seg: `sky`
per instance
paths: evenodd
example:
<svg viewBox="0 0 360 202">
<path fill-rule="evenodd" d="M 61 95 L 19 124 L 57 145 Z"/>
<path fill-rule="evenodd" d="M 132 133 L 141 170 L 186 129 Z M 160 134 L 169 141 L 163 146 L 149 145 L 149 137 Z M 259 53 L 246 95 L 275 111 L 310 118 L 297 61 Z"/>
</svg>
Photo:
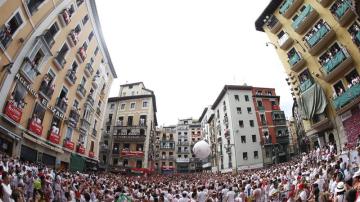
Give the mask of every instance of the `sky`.
<svg viewBox="0 0 360 202">
<path fill-rule="evenodd" d="M 113 83 L 111 88 L 110 97 L 117 96 L 121 84 L 143 81 L 146 88 L 153 90 L 156 95 L 158 126 L 176 124 L 179 119 L 192 117 L 197 120 L 206 106 L 213 104 L 225 84 L 238 85 L 245 84 L 260 87 L 272 87 L 276 89 L 277 95 L 281 96 L 280 106 L 289 118 L 291 114 L 292 100 L 290 89 L 285 80 L 286 76 L 285 71 L 273 47 L 264 45 L 269 41 L 265 33 L 256 31 L 254 23 L 269 2 L 269 0 L 253 0 L 249 1 L 237 0 L 178 0 L 96 0 L 101 24 L 105 39 L 118 77 Z"/>
</svg>

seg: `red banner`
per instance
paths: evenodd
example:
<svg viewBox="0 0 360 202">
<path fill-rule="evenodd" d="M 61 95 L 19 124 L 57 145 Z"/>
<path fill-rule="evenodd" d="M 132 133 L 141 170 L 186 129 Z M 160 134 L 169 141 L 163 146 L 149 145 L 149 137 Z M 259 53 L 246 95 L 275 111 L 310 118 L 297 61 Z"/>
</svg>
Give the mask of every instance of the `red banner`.
<svg viewBox="0 0 360 202">
<path fill-rule="evenodd" d="M 272 108 L 272 110 L 280 110 L 280 107 L 277 105 L 273 105 Z"/>
<path fill-rule="evenodd" d="M 70 141 L 66 141 L 65 140 L 64 147 L 70 150 L 74 150 L 74 143 Z"/>
<path fill-rule="evenodd" d="M 131 171 L 134 173 L 140 173 L 141 174 L 150 173 L 150 170 L 146 168 L 131 168 Z"/>
<path fill-rule="evenodd" d="M 144 152 L 140 151 L 121 151 L 121 156 L 126 157 L 144 157 Z"/>
<path fill-rule="evenodd" d="M 56 134 L 52 133 L 51 132 L 48 138 L 49 141 L 55 144 L 59 144 L 60 140 L 60 136 Z"/>
<path fill-rule="evenodd" d="M 31 121 L 28 128 L 29 130 L 30 131 L 40 136 L 41 136 L 43 128 L 41 124 L 38 124 L 35 120 L 31 120 Z"/>
<path fill-rule="evenodd" d="M 85 154 L 85 148 L 83 146 L 79 146 L 77 150 L 77 153 L 84 154 Z"/>
<path fill-rule="evenodd" d="M 22 110 L 19 108 L 15 106 L 14 106 L 12 102 L 8 102 L 5 108 L 5 114 L 10 118 L 16 122 L 19 123 L 21 119 L 22 115 Z"/>
<path fill-rule="evenodd" d="M 95 156 L 94 152 L 89 152 L 89 156 L 90 158 L 94 158 Z"/>
</svg>

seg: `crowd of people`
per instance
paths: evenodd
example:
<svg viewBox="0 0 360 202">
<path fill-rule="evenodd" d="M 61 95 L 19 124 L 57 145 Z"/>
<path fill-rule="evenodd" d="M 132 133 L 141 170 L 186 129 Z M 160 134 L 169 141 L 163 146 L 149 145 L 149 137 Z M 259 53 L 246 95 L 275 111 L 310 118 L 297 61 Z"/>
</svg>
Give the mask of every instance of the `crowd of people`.
<svg viewBox="0 0 360 202">
<path fill-rule="evenodd" d="M 316 41 L 315 41 L 311 43 L 309 43 L 309 40 L 315 35 L 317 35 L 319 39 L 318 39 L 319 41 L 322 36 L 322 34 L 326 34 L 324 33 L 319 33 L 318 31 L 322 29 L 323 25 L 324 26 L 328 29 L 326 30 L 330 30 L 330 28 L 328 24 L 321 19 L 307 34 L 305 34 L 304 38 L 303 36 L 303 41 L 307 42 L 309 46 L 313 46 L 318 42 Z"/>
<path fill-rule="evenodd" d="M 360 160 L 357 150 L 338 152 L 332 144 L 315 150 L 307 154 L 303 154 L 285 163 L 277 164 L 267 168 L 229 173 L 205 173 L 177 174 L 166 175 L 154 174 L 143 176 L 130 176 L 108 173 L 85 173 L 62 171 L 57 171 L 48 167 L 21 161 L 19 159 L 0 156 L 0 176 L 2 189 L 0 193 L 3 202 L 16 201 L 76 202 L 95 202 L 99 201 L 112 202 L 141 201 L 178 202 L 249 202 L 312 201 L 325 202 L 329 201 L 340 202 L 351 202 L 360 201 L 359 193 L 360 189 L 360 172 L 358 168 Z"/>
</svg>

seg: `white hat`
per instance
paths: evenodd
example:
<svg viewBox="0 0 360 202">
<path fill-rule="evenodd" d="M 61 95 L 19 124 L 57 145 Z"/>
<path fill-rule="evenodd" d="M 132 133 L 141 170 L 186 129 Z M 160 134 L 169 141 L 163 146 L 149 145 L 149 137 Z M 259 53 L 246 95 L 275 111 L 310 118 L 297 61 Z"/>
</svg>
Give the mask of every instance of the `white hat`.
<svg viewBox="0 0 360 202">
<path fill-rule="evenodd" d="M 344 182 L 339 182 L 337 185 L 336 189 L 334 190 L 338 193 L 339 192 L 344 192 L 345 190 Z"/>
<path fill-rule="evenodd" d="M 353 178 L 360 176 L 360 170 L 356 172 L 355 172 L 353 176 Z"/>
</svg>

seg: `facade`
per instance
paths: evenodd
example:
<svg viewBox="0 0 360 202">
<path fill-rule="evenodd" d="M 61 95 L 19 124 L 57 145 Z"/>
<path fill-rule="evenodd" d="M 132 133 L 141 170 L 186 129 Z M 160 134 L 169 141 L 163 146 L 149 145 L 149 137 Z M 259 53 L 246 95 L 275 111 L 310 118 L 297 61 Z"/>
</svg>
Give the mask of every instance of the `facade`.
<svg viewBox="0 0 360 202">
<path fill-rule="evenodd" d="M 215 122 L 215 131 L 217 139 L 217 145 L 218 157 L 217 162 L 218 170 L 222 172 L 228 172 L 246 169 L 251 169 L 263 167 L 263 157 L 259 131 L 259 128 L 255 111 L 255 107 L 252 99 L 253 95 L 253 88 L 250 86 L 243 86 L 225 85 L 223 89 L 212 106 L 211 108 L 215 114 L 214 120 Z"/>
<path fill-rule="evenodd" d="M 156 146 L 155 157 L 156 161 L 155 166 L 156 167 L 158 172 L 165 174 L 168 174 L 173 173 L 176 171 L 175 150 L 176 142 L 175 144 L 176 136 L 176 126 L 167 126 L 165 127 L 160 127 L 156 134 L 157 134 L 156 140 L 155 142 Z"/>
<path fill-rule="evenodd" d="M 321 146 L 327 143 L 335 143 L 339 152 L 345 142 L 354 147 L 360 131 L 359 121 L 360 117 L 359 102 L 360 98 L 359 87 L 360 83 L 359 74 L 360 55 L 359 51 L 360 43 L 360 25 L 353 8 L 358 7 L 353 1 L 347 0 L 322 1 L 300 0 L 293 1 L 289 0 L 280 1 L 272 0 L 257 20 L 255 24 L 258 31 L 266 32 L 273 45 L 274 45 L 285 70 L 289 76 L 287 80 L 293 91 L 293 96 L 300 113 L 296 115 L 303 121 L 304 137 L 301 133 L 300 144 L 307 141 L 311 147 Z"/>
<path fill-rule="evenodd" d="M 255 108 L 257 120 L 259 128 L 259 134 L 261 134 L 262 147 L 263 151 L 263 157 L 264 165 L 269 165 L 275 163 L 288 161 L 290 155 L 289 146 L 289 134 L 286 122 L 285 114 L 280 108 L 280 97 L 275 94 L 275 89 L 271 88 L 265 88 L 253 87 L 252 90 L 253 97 L 253 101 Z M 249 108 L 243 113 L 252 113 Z"/>
<path fill-rule="evenodd" d="M 4 70 L 0 72 L 0 106 L 2 110 L 0 121 L 0 136 L 1 152 L 14 156 L 18 156 L 23 160 L 34 162 L 40 162 L 48 166 L 65 169 L 82 170 L 97 163 L 98 146 L 103 116 L 109 89 L 116 74 L 103 37 L 94 0 L 58 0 L 52 1 L 46 0 L 26 1 L 14 0 L 12 1 L 0 1 L 0 63 Z"/>
<path fill-rule="evenodd" d="M 120 91 L 118 97 L 113 97 L 108 99 L 108 106 L 106 111 L 103 135 L 101 142 L 100 158 L 101 162 L 105 169 L 114 172 L 124 172 L 143 173 L 152 172 L 155 166 L 155 151 L 153 147 L 155 138 L 156 137 L 155 128 L 157 124 L 156 115 L 156 101 L 154 92 L 146 88 L 142 82 L 126 84 L 120 86 Z"/>
</svg>

